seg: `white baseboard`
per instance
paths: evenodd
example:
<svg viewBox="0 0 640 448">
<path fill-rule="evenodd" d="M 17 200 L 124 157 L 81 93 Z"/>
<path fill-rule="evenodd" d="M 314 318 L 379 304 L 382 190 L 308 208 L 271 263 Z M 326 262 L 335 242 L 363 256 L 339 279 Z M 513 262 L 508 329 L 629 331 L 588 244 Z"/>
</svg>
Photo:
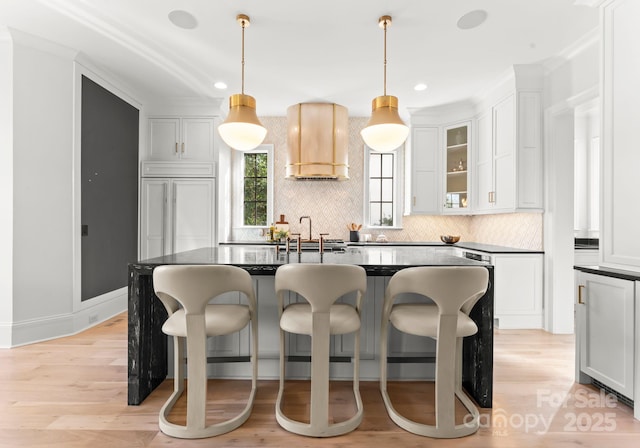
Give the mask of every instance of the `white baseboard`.
<svg viewBox="0 0 640 448">
<path fill-rule="evenodd" d="M 497 328 L 500 329 L 543 329 L 543 319 L 541 315 L 501 315 L 496 317 L 498 321 Z"/>
<path fill-rule="evenodd" d="M 0 324 L 0 348 L 10 348 L 44 341 L 76 334 L 109 319 L 114 316 L 127 310 L 127 300 L 126 287 L 125 292 L 113 296 L 107 300 L 103 300 L 93 306 L 87 306 L 78 312 L 10 323 Z"/>
<path fill-rule="evenodd" d="M 12 326 L 10 322 L 0 322 L 0 348 L 7 348 L 11 347 Z"/>
</svg>

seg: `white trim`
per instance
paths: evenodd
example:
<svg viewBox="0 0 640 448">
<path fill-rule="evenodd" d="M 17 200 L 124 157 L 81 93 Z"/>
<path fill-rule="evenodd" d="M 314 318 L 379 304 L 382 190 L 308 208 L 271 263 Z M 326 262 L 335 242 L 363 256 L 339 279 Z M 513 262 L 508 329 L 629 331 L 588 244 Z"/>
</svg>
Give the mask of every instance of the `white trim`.
<svg viewBox="0 0 640 448">
<path fill-rule="evenodd" d="M 573 283 L 569 284 L 565 282 L 567 275 L 572 275 L 563 269 L 566 264 L 560 262 L 569 257 L 575 263 L 573 246 L 567 246 L 558 241 L 557 235 L 561 234 L 567 230 L 564 226 L 569 226 L 573 236 L 573 205 L 567 222 L 562 219 L 562 211 L 568 204 L 558 204 L 556 200 L 556 191 L 567 187 L 560 184 L 567 175 L 567 169 L 566 164 L 562 163 L 558 166 L 557 158 L 562 155 L 557 152 L 562 149 L 554 145 L 553 138 L 558 127 L 554 124 L 555 120 L 561 120 L 569 116 L 573 118 L 575 108 L 583 104 L 597 100 L 599 93 L 597 85 L 545 109 L 544 114 L 545 143 L 544 141 L 545 211 L 543 221 L 544 273 L 545 284 L 544 297 L 544 330 L 554 333 L 571 333 L 573 329 L 573 304 L 565 307 L 561 301 L 573 297 Z M 573 174 L 573 163 L 569 169 Z M 571 187 L 573 192 L 573 181 Z"/>
<path fill-rule="evenodd" d="M 603 4 L 607 0 L 574 0 L 574 5 L 577 6 L 584 6 L 591 7 L 593 8 L 598 7 Z"/>
<path fill-rule="evenodd" d="M 95 306 L 106 304 L 118 295 L 118 290 L 84 301 L 81 300 L 81 211 L 81 132 L 82 76 L 86 77 L 133 106 L 139 110 L 139 129 L 142 118 L 142 106 L 135 99 L 107 80 L 99 74 L 95 73 L 75 60 L 73 70 L 74 74 L 73 113 L 73 127 L 72 170 L 73 174 L 72 185 L 72 231 L 73 275 L 72 286 L 73 290 L 72 301 L 74 314 Z M 141 146 L 142 132 L 139 132 L 139 154 Z M 138 178 L 140 178 L 140 164 L 138 164 Z M 126 300 L 121 310 L 126 309 Z M 140 244 L 138 244 L 138 255 L 140 252 Z M 137 239 L 140 241 L 140 234 Z M 140 211 L 138 206 L 138 215 Z"/>
<path fill-rule="evenodd" d="M 393 226 L 374 226 L 370 225 L 369 195 L 369 173 L 370 169 L 369 165 L 370 153 L 377 153 L 372 150 L 366 145 L 364 145 L 364 156 L 363 191 L 364 195 L 363 202 L 363 212 L 364 222 L 363 227 L 367 229 L 386 230 L 402 230 L 402 221 L 404 205 L 404 183 L 403 179 L 404 167 L 404 145 L 392 151 L 388 152 L 394 155 L 394 166 L 393 179 L 394 193 L 393 204 L 394 214 L 393 218 L 394 222 Z"/>
<path fill-rule="evenodd" d="M 636 339 L 634 357 L 634 380 L 633 378 L 634 391 L 633 395 L 634 403 L 633 413 L 636 420 L 640 420 L 640 343 L 637 342 L 638 328 L 640 324 L 640 281 L 635 281 L 635 331 Z"/>
<path fill-rule="evenodd" d="M 601 36 L 600 27 L 598 26 L 589 31 L 574 42 L 555 55 L 543 61 L 542 65 L 545 71 L 545 75 L 549 74 L 591 47 L 598 44 Z"/>
<path fill-rule="evenodd" d="M 78 51 L 53 42 L 13 28 L 7 28 L 10 35 L 14 43 L 14 44 L 23 45 L 64 59 L 68 59 L 72 60 L 78 56 Z"/>
<path fill-rule="evenodd" d="M 199 68 L 176 56 L 168 57 L 154 47 L 154 43 L 147 40 L 145 36 L 127 28 L 115 18 L 107 15 L 105 11 L 101 11 L 89 2 L 82 2 L 82 6 L 78 4 L 72 4 L 66 0 L 40 0 L 42 3 L 61 14 L 92 30 L 128 50 L 134 54 L 160 68 L 173 77 L 179 82 L 196 93 L 211 93 L 211 87 L 209 81 L 209 74 L 202 72 Z"/>
<path fill-rule="evenodd" d="M 22 322 L 4 323 L 0 324 L 0 348 L 10 348 L 59 338 L 76 334 L 101 323 L 121 313 L 127 309 L 128 289 L 125 287 L 101 296 L 102 300 L 97 302 L 92 298 L 90 304 L 78 312 L 71 313 L 21 321 Z"/>
<path fill-rule="evenodd" d="M 252 151 L 240 152 L 242 151 L 232 150 L 233 167 L 232 170 L 232 191 L 235 198 L 233 207 L 232 218 L 232 228 L 242 229 L 263 228 L 266 226 L 247 226 L 243 224 L 244 184 L 244 155 L 254 153 L 267 153 L 267 220 L 266 227 L 269 227 L 269 217 L 274 222 L 274 168 L 274 144 L 262 144 Z"/>
</svg>

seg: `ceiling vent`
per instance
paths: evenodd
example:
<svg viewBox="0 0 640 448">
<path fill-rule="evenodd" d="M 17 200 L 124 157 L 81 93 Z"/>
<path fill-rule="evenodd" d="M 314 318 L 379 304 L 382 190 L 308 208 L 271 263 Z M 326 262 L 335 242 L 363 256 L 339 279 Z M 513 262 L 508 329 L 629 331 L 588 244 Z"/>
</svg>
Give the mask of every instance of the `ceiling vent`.
<svg viewBox="0 0 640 448">
<path fill-rule="evenodd" d="M 299 103 L 288 108 L 287 113 L 288 128 L 286 174 L 286 179 L 309 180 L 348 180 L 348 110 L 343 106 L 330 103 Z"/>
</svg>

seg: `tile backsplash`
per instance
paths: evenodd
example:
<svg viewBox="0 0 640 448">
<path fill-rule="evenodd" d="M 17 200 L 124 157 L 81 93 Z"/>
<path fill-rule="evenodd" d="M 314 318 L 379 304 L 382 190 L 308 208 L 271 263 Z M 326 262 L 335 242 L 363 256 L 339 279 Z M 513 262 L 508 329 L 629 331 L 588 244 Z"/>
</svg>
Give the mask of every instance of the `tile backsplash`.
<svg viewBox="0 0 640 448">
<path fill-rule="evenodd" d="M 367 117 L 349 117 L 349 181 L 297 181 L 285 179 L 287 117 L 260 117 L 261 121 L 268 131 L 264 144 L 274 144 L 274 200 L 274 219 L 283 213 L 289 222 L 291 232 L 300 232 L 306 239 L 309 231 L 308 220 L 299 223 L 299 216 L 311 216 L 313 237 L 317 238 L 319 233 L 329 233 L 328 237 L 349 240 L 348 223 L 363 223 L 363 202 L 364 144 L 359 133 L 368 121 Z M 371 233 L 374 238 L 383 231 L 390 241 L 439 241 L 441 234 L 455 234 L 461 236 L 461 241 L 469 241 L 535 250 L 542 250 L 543 214 L 516 213 L 512 214 L 465 216 L 404 216 L 401 230 L 362 229 L 360 233 Z M 237 240 L 261 240 L 261 230 L 234 228 L 230 239 Z"/>
</svg>

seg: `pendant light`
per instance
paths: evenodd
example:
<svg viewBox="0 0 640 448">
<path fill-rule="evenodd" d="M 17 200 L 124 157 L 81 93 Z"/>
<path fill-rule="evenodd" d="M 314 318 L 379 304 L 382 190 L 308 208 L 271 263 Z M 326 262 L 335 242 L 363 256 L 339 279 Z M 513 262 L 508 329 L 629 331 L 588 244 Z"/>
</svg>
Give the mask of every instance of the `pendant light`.
<svg viewBox="0 0 640 448">
<path fill-rule="evenodd" d="M 387 70 L 387 29 L 391 24 L 392 20 L 391 16 L 386 15 L 379 18 L 378 24 L 384 31 L 384 91 L 383 96 L 376 97 L 372 102 L 372 115 L 366 127 L 361 131 L 361 135 L 367 146 L 376 151 L 383 152 L 391 151 L 397 148 L 403 144 L 407 138 L 410 129 L 403 122 L 398 113 L 398 100 L 396 96 L 387 95 L 386 88 Z"/>
<path fill-rule="evenodd" d="M 261 144 L 266 135 L 267 131 L 259 120 L 256 114 L 256 102 L 254 97 L 244 94 L 244 69 L 245 65 L 244 56 L 244 36 L 245 28 L 250 25 L 250 19 L 247 15 L 239 14 L 236 18 L 242 29 L 242 59 L 241 63 L 242 71 L 242 93 L 231 95 L 229 99 L 229 112 L 225 121 L 218 127 L 218 131 L 224 142 L 230 147 L 240 151 L 248 151 L 254 149 Z"/>
</svg>

